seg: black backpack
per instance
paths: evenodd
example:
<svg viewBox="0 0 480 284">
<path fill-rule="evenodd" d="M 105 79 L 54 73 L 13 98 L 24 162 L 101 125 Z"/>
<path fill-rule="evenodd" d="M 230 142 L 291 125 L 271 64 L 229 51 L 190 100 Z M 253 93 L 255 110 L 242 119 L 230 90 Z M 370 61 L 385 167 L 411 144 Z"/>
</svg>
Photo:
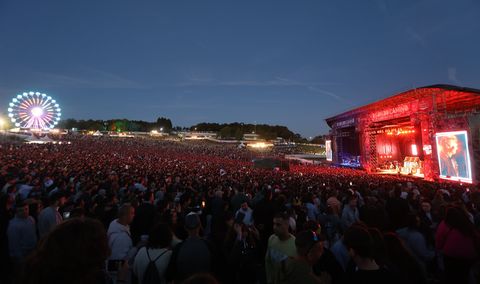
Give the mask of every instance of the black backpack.
<svg viewBox="0 0 480 284">
<path fill-rule="evenodd" d="M 143 276 L 142 283 L 143 284 L 161 283 L 160 282 L 161 280 L 156 266 L 156 262 L 161 256 L 167 252 L 169 251 L 167 250 L 162 253 L 156 258 L 152 261 L 151 259 L 148 252 L 148 248 L 144 248 L 146 249 L 147 256 L 149 260 L 149 263 L 147 267 Z"/>
</svg>

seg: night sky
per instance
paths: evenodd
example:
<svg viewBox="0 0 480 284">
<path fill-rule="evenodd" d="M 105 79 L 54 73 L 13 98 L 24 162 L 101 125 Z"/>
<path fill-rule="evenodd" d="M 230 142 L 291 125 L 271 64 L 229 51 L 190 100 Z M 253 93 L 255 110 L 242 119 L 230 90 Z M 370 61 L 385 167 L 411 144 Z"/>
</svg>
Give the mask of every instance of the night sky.
<svg viewBox="0 0 480 284">
<path fill-rule="evenodd" d="M 329 132 L 323 119 L 347 110 L 412 88 L 434 84 L 450 84 L 480 89 L 480 0 L 383 1 L 379 0 L 324 1 L 238 0 L 147 1 L 63 0 L 0 0 L 0 112 L 5 115 L 8 103 L 20 91 L 39 91 L 52 95 L 61 105 L 64 118 L 89 119 L 129 118 L 152 121 L 161 116 L 170 117 L 176 126 L 188 126 L 201 122 L 232 122 L 281 124 L 306 137 Z"/>
</svg>

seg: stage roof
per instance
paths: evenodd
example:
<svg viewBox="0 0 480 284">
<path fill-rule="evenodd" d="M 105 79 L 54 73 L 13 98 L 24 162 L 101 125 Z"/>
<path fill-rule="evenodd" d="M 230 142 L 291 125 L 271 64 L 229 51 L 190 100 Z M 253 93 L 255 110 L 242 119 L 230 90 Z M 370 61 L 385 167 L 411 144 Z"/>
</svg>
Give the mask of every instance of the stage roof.
<svg viewBox="0 0 480 284">
<path fill-rule="evenodd" d="M 431 97 L 431 99 L 435 101 L 435 110 L 439 112 L 446 112 L 450 113 L 461 112 L 469 112 L 480 111 L 480 89 L 467 88 L 450 85 L 439 84 L 412 89 L 384 99 L 348 111 L 326 119 L 327 124 L 331 127 L 335 121 L 343 120 L 347 118 L 354 118 L 369 112 L 376 111 L 386 108 L 393 107 L 405 103 L 427 97 Z"/>
</svg>

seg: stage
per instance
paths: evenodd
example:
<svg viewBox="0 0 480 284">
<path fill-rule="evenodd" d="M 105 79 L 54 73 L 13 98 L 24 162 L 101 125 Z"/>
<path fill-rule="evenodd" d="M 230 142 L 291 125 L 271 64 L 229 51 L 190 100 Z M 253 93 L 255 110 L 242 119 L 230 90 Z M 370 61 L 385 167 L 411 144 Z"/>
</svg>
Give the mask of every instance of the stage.
<svg viewBox="0 0 480 284">
<path fill-rule="evenodd" d="M 397 175 L 411 177 L 424 179 L 425 178 L 424 174 L 417 173 L 413 174 L 409 174 L 400 172 L 396 170 L 380 170 L 380 169 L 375 172 L 372 172 L 372 174 L 383 175 Z"/>
<path fill-rule="evenodd" d="M 426 179 L 431 181 L 443 179 L 468 183 L 479 183 L 480 175 L 476 173 L 480 168 L 480 90 L 446 85 L 435 85 L 410 90 L 326 119 L 327 124 L 332 128 L 329 137 L 326 142 L 327 160 L 334 164 L 365 169 L 370 174 L 400 175 Z"/>
</svg>

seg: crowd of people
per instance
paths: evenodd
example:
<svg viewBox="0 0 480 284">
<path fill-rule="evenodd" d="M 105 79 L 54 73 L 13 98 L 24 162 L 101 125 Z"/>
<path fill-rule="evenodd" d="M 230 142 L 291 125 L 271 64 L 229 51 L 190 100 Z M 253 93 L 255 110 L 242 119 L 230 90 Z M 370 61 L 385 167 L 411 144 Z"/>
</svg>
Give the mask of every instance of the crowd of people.
<svg viewBox="0 0 480 284">
<path fill-rule="evenodd" d="M 253 167 L 252 158 L 256 154 L 245 148 L 208 142 L 181 142 L 144 139 L 114 139 L 83 137 L 69 137 L 70 144 L 0 144 L 0 239 L 2 247 L 0 281 L 4 283 L 331 283 L 473 283 L 479 282 L 480 229 L 480 192 L 477 186 L 453 183 L 438 183 L 398 176 L 367 175 L 364 171 L 334 167 L 292 164 L 289 171 L 257 169 Z"/>
</svg>

